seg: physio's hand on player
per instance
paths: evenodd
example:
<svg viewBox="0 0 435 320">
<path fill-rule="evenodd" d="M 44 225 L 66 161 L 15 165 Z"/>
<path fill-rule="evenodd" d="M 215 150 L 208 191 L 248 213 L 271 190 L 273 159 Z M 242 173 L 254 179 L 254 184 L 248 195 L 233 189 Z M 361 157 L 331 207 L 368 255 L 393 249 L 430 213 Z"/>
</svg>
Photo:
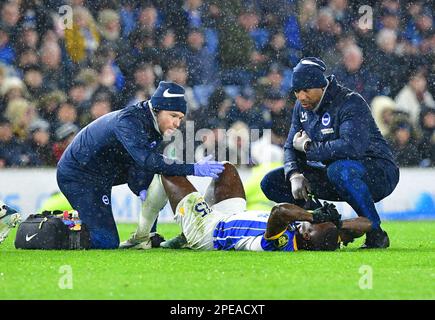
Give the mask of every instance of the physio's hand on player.
<svg viewBox="0 0 435 320">
<path fill-rule="evenodd" d="M 321 207 L 316 209 L 312 212 L 313 218 L 313 223 L 315 224 L 317 223 L 330 222 L 334 223 L 337 227 L 341 227 L 341 216 L 338 212 L 334 204 L 329 203 L 324 201 L 324 205 Z"/>
<path fill-rule="evenodd" d="M 293 173 L 290 178 L 290 179 L 292 194 L 295 200 L 301 200 L 303 199 L 307 201 L 308 199 L 308 193 L 312 191 L 311 190 L 308 180 L 305 178 L 303 174 L 299 173 Z"/>
<path fill-rule="evenodd" d="M 301 131 L 303 132 L 298 132 L 294 135 L 293 140 L 293 147 L 297 150 L 302 152 L 306 152 L 306 144 L 312 140 L 310 138 L 305 131 Z"/>
<path fill-rule="evenodd" d="M 224 170 L 224 166 L 222 162 L 211 160 L 213 156 L 211 155 L 210 155 L 205 158 L 201 160 L 194 164 L 194 174 L 195 176 L 206 177 L 218 178 L 218 175 Z"/>
</svg>

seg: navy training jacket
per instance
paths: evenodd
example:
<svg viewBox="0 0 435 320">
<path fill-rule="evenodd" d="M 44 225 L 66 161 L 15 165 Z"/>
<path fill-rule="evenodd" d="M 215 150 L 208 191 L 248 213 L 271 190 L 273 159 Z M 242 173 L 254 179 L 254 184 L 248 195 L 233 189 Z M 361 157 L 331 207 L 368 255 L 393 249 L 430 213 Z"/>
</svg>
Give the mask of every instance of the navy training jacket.
<svg viewBox="0 0 435 320">
<path fill-rule="evenodd" d="M 61 158 L 58 165 L 58 171 L 72 179 L 86 180 L 105 185 L 114 185 L 126 183 L 129 176 L 135 175 L 142 170 L 144 175 L 153 175 L 157 173 L 172 176 L 177 175 L 192 175 L 194 171 L 193 164 L 184 164 L 165 162 L 165 157 L 156 151 L 162 140 L 161 134 L 155 129 L 152 115 L 146 100 L 137 104 L 105 115 L 92 122 L 80 131 L 67 148 Z"/>
<path fill-rule="evenodd" d="M 302 154 L 293 148 L 293 137 L 299 131 L 304 130 L 312 140 L 306 155 L 306 161 L 318 161 L 326 165 L 340 159 L 361 160 L 367 158 L 378 158 L 388 160 L 395 164 L 392 152 L 379 130 L 376 124 L 366 101 L 357 93 L 338 84 L 334 75 L 328 77 L 329 84 L 319 107 L 316 111 L 305 110 L 299 101 L 296 102 L 293 112 L 291 127 L 284 147 L 285 159 L 285 173 L 287 178 L 294 171 L 301 172 L 300 163 Z"/>
</svg>

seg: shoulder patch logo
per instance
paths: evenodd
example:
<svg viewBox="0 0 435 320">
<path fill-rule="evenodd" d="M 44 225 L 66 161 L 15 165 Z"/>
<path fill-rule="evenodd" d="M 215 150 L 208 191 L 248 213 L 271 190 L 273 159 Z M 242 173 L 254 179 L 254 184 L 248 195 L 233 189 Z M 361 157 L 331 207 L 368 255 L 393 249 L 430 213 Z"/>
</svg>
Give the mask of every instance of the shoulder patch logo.
<svg viewBox="0 0 435 320">
<path fill-rule="evenodd" d="M 289 238 L 287 234 L 285 232 L 284 234 L 279 237 L 279 238 L 275 240 L 274 245 L 277 249 L 281 249 L 287 245 L 289 241 Z"/>
</svg>

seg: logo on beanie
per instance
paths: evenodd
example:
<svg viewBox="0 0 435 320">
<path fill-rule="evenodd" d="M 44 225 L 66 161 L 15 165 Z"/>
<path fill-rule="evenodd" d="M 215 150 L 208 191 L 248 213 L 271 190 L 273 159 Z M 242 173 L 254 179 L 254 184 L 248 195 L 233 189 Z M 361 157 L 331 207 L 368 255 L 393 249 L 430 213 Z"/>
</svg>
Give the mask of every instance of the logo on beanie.
<svg viewBox="0 0 435 320">
<path fill-rule="evenodd" d="M 169 88 L 167 89 L 163 92 L 163 97 L 169 98 L 178 97 L 184 97 L 184 94 L 179 94 L 171 93 L 169 92 Z"/>
<path fill-rule="evenodd" d="M 325 113 L 322 117 L 322 125 L 324 126 L 328 126 L 330 124 L 331 118 L 330 114 L 329 113 Z"/>
<path fill-rule="evenodd" d="M 306 65 L 313 65 L 323 68 L 320 64 L 314 62 L 309 60 L 303 60 L 299 63 Z"/>
</svg>

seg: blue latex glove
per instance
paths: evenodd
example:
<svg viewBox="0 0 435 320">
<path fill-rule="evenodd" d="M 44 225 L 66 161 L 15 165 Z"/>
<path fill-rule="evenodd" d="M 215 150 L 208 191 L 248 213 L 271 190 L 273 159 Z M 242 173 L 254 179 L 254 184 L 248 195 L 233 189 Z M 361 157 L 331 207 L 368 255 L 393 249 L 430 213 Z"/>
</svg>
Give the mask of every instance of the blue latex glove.
<svg viewBox="0 0 435 320">
<path fill-rule="evenodd" d="M 218 178 L 218 174 L 219 174 L 224 170 L 224 166 L 223 163 L 216 161 L 210 159 L 214 156 L 210 155 L 205 158 L 201 160 L 194 164 L 194 174 L 195 176 L 206 177 Z"/>
<path fill-rule="evenodd" d="M 145 201 L 147 194 L 147 190 L 143 189 L 145 190 L 140 191 L 139 196 L 139 198 L 142 200 L 140 201 Z"/>
</svg>

